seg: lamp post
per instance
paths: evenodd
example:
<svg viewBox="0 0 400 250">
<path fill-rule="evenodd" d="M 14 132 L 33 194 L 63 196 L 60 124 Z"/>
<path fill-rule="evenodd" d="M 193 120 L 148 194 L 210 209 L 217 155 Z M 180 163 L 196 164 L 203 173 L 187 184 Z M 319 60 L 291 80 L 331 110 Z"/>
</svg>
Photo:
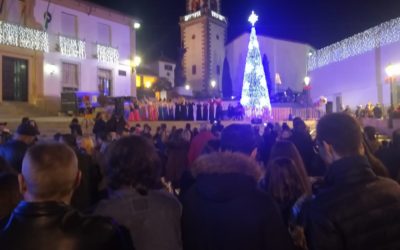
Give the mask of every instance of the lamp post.
<svg viewBox="0 0 400 250">
<path fill-rule="evenodd" d="M 304 88 L 306 100 L 305 99 L 306 103 L 306 119 L 309 119 L 309 111 L 310 95 L 310 89 L 309 84 L 310 86 L 311 78 L 308 76 L 307 75 L 304 79 L 304 84 L 305 84 Z"/>
<path fill-rule="evenodd" d="M 400 76 L 400 63 L 396 64 L 392 64 L 388 65 L 385 69 L 385 71 L 388 77 L 388 81 L 390 85 L 391 93 L 391 97 L 390 101 L 391 103 L 391 107 L 395 108 L 394 107 L 394 98 L 396 95 L 396 103 L 397 101 L 397 89 L 395 84 L 397 79 L 396 78 Z"/>
</svg>

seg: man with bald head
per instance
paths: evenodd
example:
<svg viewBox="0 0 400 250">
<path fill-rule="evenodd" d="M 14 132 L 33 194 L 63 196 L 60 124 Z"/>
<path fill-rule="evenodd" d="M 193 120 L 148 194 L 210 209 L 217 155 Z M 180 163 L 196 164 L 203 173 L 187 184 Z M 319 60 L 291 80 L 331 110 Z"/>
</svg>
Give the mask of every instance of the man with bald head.
<svg viewBox="0 0 400 250">
<path fill-rule="evenodd" d="M 66 249 L 70 250 L 97 249 L 131 249 L 131 242 L 121 232 L 120 228 L 110 220 L 102 217 L 87 217 L 82 215 L 69 206 L 73 192 L 79 186 L 81 175 L 77 165 L 77 159 L 73 150 L 64 144 L 40 144 L 29 149 L 23 159 L 22 170 L 19 176 L 19 187 L 24 200 L 16 207 L 0 231 L 0 246 L 5 249 L 12 250 L 23 250 L 27 249 L 34 250 L 57 250 Z"/>
</svg>

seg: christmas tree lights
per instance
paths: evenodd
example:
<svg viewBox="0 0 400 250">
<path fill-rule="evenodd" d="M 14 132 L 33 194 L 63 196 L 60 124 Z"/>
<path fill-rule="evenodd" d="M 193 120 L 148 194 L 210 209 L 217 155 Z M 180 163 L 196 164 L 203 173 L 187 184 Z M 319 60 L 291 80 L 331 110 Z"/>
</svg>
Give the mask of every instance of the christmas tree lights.
<svg viewBox="0 0 400 250">
<path fill-rule="evenodd" d="M 254 25 L 258 21 L 258 17 L 253 11 L 251 16 L 249 17 L 249 21 L 252 25 L 252 28 L 249 42 L 244 75 L 244 79 L 242 91 L 241 103 L 245 108 L 246 112 L 246 116 L 251 117 L 262 117 L 267 114 L 270 114 L 271 108 L 270 100 L 267 85 L 264 69 L 263 68 L 261 56 L 255 28 Z"/>
</svg>

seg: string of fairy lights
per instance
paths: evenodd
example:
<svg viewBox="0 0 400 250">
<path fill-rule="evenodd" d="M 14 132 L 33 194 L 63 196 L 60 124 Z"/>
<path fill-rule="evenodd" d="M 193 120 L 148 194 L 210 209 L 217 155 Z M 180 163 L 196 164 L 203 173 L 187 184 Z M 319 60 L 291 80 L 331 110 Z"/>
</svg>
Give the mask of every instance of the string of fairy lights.
<svg viewBox="0 0 400 250">
<path fill-rule="evenodd" d="M 49 34 L 47 32 L 1 21 L 0 22 L 0 44 L 10 46 L 24 48 L 47 53 L 50 52 Z M 72 38 L 68 38 L 60 35 L 58 42 L 60 53 L 64 56 L 73 57 L 83 59 L 85 59 L 87 55 L 86 50 L 86 41 Z M 119 64 L 119 53 L 118 49 L 111 47 L 97 44 L 97 57 L 98 61 L 113 64 Z"/>
<path fill-rule="evenodd" d="M 48 34 L 45 32 L 25 27 L 0 21 L 0 44 L 30 49 L 39 51 L 48 52 L 49 50 Z"/>
<path fill-rule="evenodd" d="M 308 64 L 308 69 L 311 71 L 333 63 L 342 61 L 349 58 L 374 50 L 374 49 L 400 41 L 400 18 L 397 18 L 381 24 L 351 37 L 316 51 L 310 54 Z"/>
<path fill-rule="evenodd" d="M 119 53 L 117 49 L 107 46 L 102 46 L 104 45 L 97 44 L 97 54 L 98 60 L 104 62 L 108 63 L 117 64 L 119 61 Z"/>
</svg>

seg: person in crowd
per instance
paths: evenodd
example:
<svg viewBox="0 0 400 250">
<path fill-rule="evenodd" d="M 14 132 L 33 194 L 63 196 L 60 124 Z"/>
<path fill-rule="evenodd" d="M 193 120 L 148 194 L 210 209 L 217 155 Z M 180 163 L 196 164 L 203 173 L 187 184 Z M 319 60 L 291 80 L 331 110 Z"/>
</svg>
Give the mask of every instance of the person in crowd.
<svg viewBox="0 0 400 250">
<path fill-rule="evenodd" d="M 215 100 L 213 99 L 212 98 L 209 102 L 209 120 L 212 124 L 214 122 L 215 118 Z"/>
<path fill-rule="evenodd" d="M 365 157 L 368 161 L 371 167 L 371 168 L 376 175 L 380 177 L 390 177 L 389 171 L 388 170 L 381 160 L 380 160 L 373 154 L 371 149 L 366 140 L 365 135 L 363 138 L 363 148 Z"/>
<path fill-rule="evenodd" d="M 105 114 L 104 112 L 100 112 L 96 114 L 95 123 L 92 131 L 96 138 L 101 134 L 105 132 L 107 132 L 107 127 L 105 118 Z"/>
<path fill-rule="evenodd" d="M 141 136 L 142 136 L 151 140 L 152 138 L 151 131 L 151 127 L 147 124 L 146 123 L 143 127 L 143 131 L 141 132 Z"/>
<path fill-rule="evenodd" d="M 0 230 L 0 245 L 2 249 L 13 250 L 36 249 L 46 250 L 61 249 L 79 250 L 88 249 L 98 250 L 119 249 L 133 249 L 131 240 L 123 232 L 112 220 L 101 217 L 87 217 L 74 210 L 69 204 L 73 193 L 79 184 L 81 176 L 74 151 L 65 145 L 57 143 L 38 144 L 28 150 L 23 161 L 22 172 L 19 178 L 19 188 L 24 198 L 13 211 L 9 219 Z"/>
<path fill-rule="evenodd" d="M 196 250 L 211 249 L 234 249 L 238 250 L 259 249 L 292 249 L 291 241 L 278 209 L 270 197 L 257 188 L 257 183 L 261 175 L 261 170 L 258 164 L 248 156 L 240 153 L 220 152 L 201 156 L 193 165 L 191 169 L 196 180 L 192 186 L 182 198 L 183 209 L 182 222 L 183 243 L 184 249 Z M 238 150 L 244 146 L 233 146 L 232 150 Z M 256 148 L 254 147 L 245 149 L 246 152 L 251 152 Z M 227 148 L 228 144 L 221 141 L 221 146 Z M 251 126 L 248 130 L 252 133 Z"/>
<path fill-rule="evenodd" d="M 196 104 L 196 121 L 200 121 L 203 120 L 202 117 L 202 105 L 200 102 Z"/>
<path fill-rule="evenodd" d="M 285 122 L 283 122 L 281 129 L 279 138 L 283 140 L 288 140 L 290 139 L 292 135 L 292 131 L 288 124 Z"/>
<path fill-rule="evenodd" d="M 314 158 L 315 154 L 314 149 L 314 143 L 309 132 L 305 123 L 301 118 L 297 117 L 293 119 L 293 127 L 292 134 L 288 140 L 292 141 L 298 150 L 302 158 L 307 171 L 310 176 L 314 176 L 315 174 L 311 172 L 311 168 Z"/>
<path fill-rule="evenodd" d="M 364 126 L 364 135 L 367 143 L 373 154 L 374 154 L 380 149 L 381 145 L 377 138 L 377 132 L 375 128 L 375 127 L 370 126 L 366 126 L 365 128 Z"/>
<path fill-rule="evenodd" d="M 212 132 L 208 130 L 207 129 L 207 124 L 202 124 L 200 127 L 200 131 L 198 135 L 194 137 L 190 144 L 188 155 L 188 162 L 189 166 L 200 156 L 206 144 L 211 140 L 216 139 Z"/>
<path fill-rule="evenodd" d="M 196 105 L 192 102 L 191 102 L 189 103 L 188 104 L 188 117 L 187 117 L 189 121 L 194 121 L 194 105 Z"/>
<path fill-rule="evenodd" d="M 93 156 L 94 151 L 95 147 L 94 141 L 93 141 L 92 137 L 88 136 L 82 136 L 84 137 L 79 137 L 77 140 L 77 145 L 79 150 L 84 153 L 90 156 Z"/>
<path fill-rule="evenodd" d="M 29 147 L 35 143 L 37 137 L 40 133 L 39 132 L 36 124 L 31 121 L 26 121 L 28 122 L 21 123 L 18 127 L 14 135 L 13 139 L 4 144 L 0 146 L 0 156 L 4 158 L 12 168 L 18 172 L 21 172 L 22 162 L 24 156 Z"/>
<path fill-rule="evenodd" d="M 108 132 L 114 132 L 120 135 L 122 134 L 127 124 L 125 120 L 122 115 L 118 114 L 113 114 L 115 115 L 112 115 L 111 119 L 107 121 L 106 126 Z"/>
<path fill-rule="evenodd" d="M 7 122 L 4 122 L 0 123 L 0 145 L 3 144 L 4 144 L 9 141 L 12 137 L 11 132 L 7 127 Z"/>
<path fill-rule="evenodd" d="M 399 220 L 400 212 L 400 186 L 395 182 L 389 179 L 377 177 L 364 155 L 364 150 L 362 146 L 362 131 L 356 120 L 350 116 L 342 113 L 325 115 L 317 124 L 317 143 L 320 155 L 328 166 L 328 171 L 325 177 L 325 182 L 316 193 L 316 197 L 311 202 L 309 207 L 306 232 L 309 248 L 314 250 L 323 249 L 328 250 L 355 249 L 400 249 L 400 241 L 398 235 L 400 228 Z"/>
<path fill-rule="evenodd" d="M 203 103 L 203 107 L 202 120 L 204 121 L 208 121 L 209 117 L 208 103 L 206 101 Z"/>
<path fill-rule="evenodd" d="M 223 119 L 223 112 L 222 101 L 221 99 L 217 99 L 216 102 L 216 120 L 219 121 Z"/>
<path fill-rule="evenodd" d="M 188 151 L 190 140 L 188 141 L 184 133 L 184 129 L 178 129 L 172 134 L 170 138 L 166 144 L 167 150 L 167 160 L 165 168 L 165 180 L 171 183 L 174 189 L 178 189 L 180 184 L 181 178 L 184 172 L 188 166 Z"/>
<path fill-rule="evenodd" d="M 95 163 L 91 155 L 88 154 L 86 149 L 79 147 L 75 138 L 75 137 L 69 134 L 63 134 L 60 138 L 59 142 L 69 146 L 75 152 L 78 162 L 78 167 L 81 174 L 81 181 L 79 187 L 77 187 L 71 199 L 71 205 L 76 209 L 81 211 L 85 211 L 91 207 L 97 201 L 98 193 L 98 185 L 101 180 L 101 176 L 99 167 Z"/>
<path fill-rule="evenodd" d="M 110 216 L 123 225 L 128 229 L 135 245 L 136 250 L 151 250 L 155 249 L 172 250 L 178 250 L 182 248 L 181 241 L 181 230 L 180 225 L 181 211 L 181 207 L 178 201 L 171 195 L 164 191 L 154 189 L 157 179 L 159 159 L 154 147 L 147 139 L 141 137 L 131 136 L 119 140 L 110 145 L 106 158 L 106 165 L 110 191 L 109 199 L 101 201 L 95 209 L 95 214 Z"/>
<path fill-rule="evenodd" d="M 307 202 L 311 197 L 311 186 L 307 176 L 306 171 L 303 166 L 295 163 L 295 161 L 289 158 L 272 158 L 267 167 L 262 187 L 266 192 L 272 196 L 275 201 L 279 206 L 281 213 L 291 235 L 295 246 L 299 249 L 307 249 L 307 246 L 304 233 L 305 220 L 303 204 Z M 297 159 L 301 161 L 301 158 L 294 145 L 289 142 L 287 143 L 296 150 L 298 157 Z"/>
<path fill-rule="evenodd" d="M 7 217 L 11 214 L 12 210 L 16 207 L 21 199 L 20 192 L 19 194 L 18 178 L 16 174 L 10 172 L 4 171 L 0 171 L 0 228 Z"/>
<path fill-rule="evenodd" d="M 259 149 L 259 153 L 260 159 L 264 164 L 266 166 L 269 160 L 272 147 L 275 143 L 277 138 L 277 135 L 273 129 L 274 129 L 274 127 L 272 123 L 268 123 L 266 127 L 264 128 L 263 137 L 263 142 L 260 148 Z"/>
<path fill-rule="evenodd" d="M 71 121 L 71 122 L 69 126 L 72 136 L 73 134 L 76 137 L 81 136 L 83 135 L 81 125 L 79 124 L 79 120 L 77 118 L 73 118 Z"/>
<path fill-rule="evenodd" d="M 373 109 L 373 113 L 375 118 L 377 119 L 381 119 L 383 116 L 383 112 L 382 107 L 378 102 Z"/>
<path fill-rule="evenodd" d="M 392 141 L 389 147 L 385 148 L 384 147 L 379 150 L 376 154 L 377 156 L 383 163 L 387 168 L 389 173 L 390 177 L 398 182 L 400 182 L 400 135 L 400 129 L 393 131 L 392 137 Z"/>
<path fill-rule="evenodd" d="M 23 124 L 31 120 L 30 119 L 29 117 L 23 117 L 21 120 L 21 124 Z"/>
<path fill-rule="evenodd" d="M 192 140 L 193 134 L 191 130 L 191 125 L 190 123 L 186 123 L 185 128 L 183 131 L 182 135 L 185 141 L 190 142 Z"/>
<path fill-rule="evenodd" d="M 193 134 L 192 138 L 193 138 L 199 134 L 199 131 L 197 127 L 196 126 L 193 130 Z"/>
</svg>

